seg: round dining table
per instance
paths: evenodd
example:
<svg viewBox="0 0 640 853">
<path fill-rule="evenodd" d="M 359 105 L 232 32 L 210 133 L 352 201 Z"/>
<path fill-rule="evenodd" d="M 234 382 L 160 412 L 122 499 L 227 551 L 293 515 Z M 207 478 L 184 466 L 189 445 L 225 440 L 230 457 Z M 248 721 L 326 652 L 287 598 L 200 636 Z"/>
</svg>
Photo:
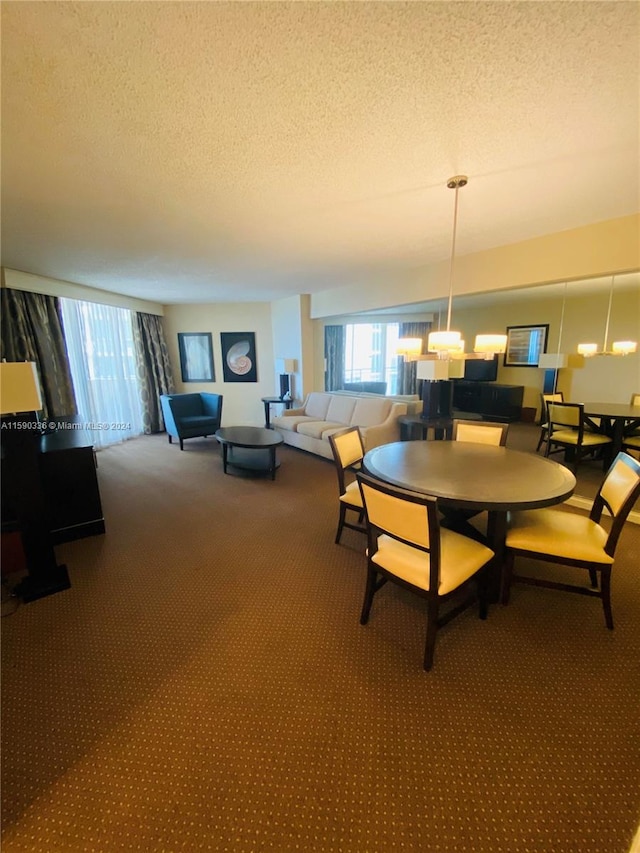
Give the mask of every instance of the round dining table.
<svg viewBox="0 0 640 853">
<path fill-rule="evenodd" d="M 625 434 L 640 427 L 640 407 L 624 403 L 584 402 L 583 407 L 584 414 L 592 429 L 602 432 L 612 438 L 611 456 L 613 457 L 621 450 Z M 601 422 L 595 423 L 591 418 L 597 418 Z"/>
<path fill-rule="evenodd" d="M 362 465 L 364 471 L 376 478 L 408 490 L 435 496 L 441 509 L 488 511 L 487 541 L 496 555 L 490 584 L 491 600 L 498 600 L 508 511 L 541 508 L 561 503 L 573 494 L 577 481 L 570 470 L 557 462 L 541 456 L 508 448 L 465 442 L 443 441 L 436 442 L 405 441 L 378 446 L 365 454 Z"/>
</svg>

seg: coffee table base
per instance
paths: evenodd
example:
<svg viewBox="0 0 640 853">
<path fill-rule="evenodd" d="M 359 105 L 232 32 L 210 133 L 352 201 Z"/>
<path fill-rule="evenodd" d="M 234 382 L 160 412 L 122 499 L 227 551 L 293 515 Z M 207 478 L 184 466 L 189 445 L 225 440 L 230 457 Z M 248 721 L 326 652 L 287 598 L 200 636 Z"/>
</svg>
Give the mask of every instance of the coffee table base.
<svg viewBox="0 0 640 853">
<path fill-rule="evenodd" d="M 217 441 L 222 445 L 223 455 L 223 466 L 224 474 L 228 473 L 228 467 L 255 473 L 270 473 L 273 481 L 278 465 L 276 454 L 276 447 L 284 443 L 282 435 L 275 430 L 252 426 L 220 427 L 215 434 Z"/>
<path fill-rule="evenodd" d="M 258 474 L 271 474 L 271 479 L 274 480 L 276 471 L 280 464 L 276 457 L 276 448 L 260 448 L 256 449 L 235 447 L 224 444 L 222 447 L 223 451 L 223 469 L 225 474 L 229 474 L 228 467 Z"/>
</svg>

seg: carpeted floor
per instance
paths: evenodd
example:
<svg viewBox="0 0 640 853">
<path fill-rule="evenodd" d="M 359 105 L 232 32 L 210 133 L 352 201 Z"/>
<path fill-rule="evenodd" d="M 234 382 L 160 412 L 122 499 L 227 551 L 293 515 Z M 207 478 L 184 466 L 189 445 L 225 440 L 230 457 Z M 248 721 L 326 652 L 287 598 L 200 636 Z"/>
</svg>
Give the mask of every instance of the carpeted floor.
<svg viewBox="0 0 640 853">
<path fill-rule="evenodd" d="M 284 447 L 276 481 L 222 475 L 219 450 L 213 439 L 187 441 L 184 452 L 156 435 L 133 440 L 99 453 L 99 475 L 108 533 L 57 548 L 70 570 L 72 589 L 21 607 L 3 620 L 2 740 L 3 853 L 18 851 L 333 851 L 423 851 L 427 853 L 627 853 L 640 818 L 640 527 L 628 523 L 621 538 L 613 584 L 615 632 L 606 631 L 599 600 L 517 585 L 509 607 L 493 606 L 485 623 L 470 609 L 440 632 L 434 668 L 428 675 L 421 668 L 425 621 L 423 603 L 389 585 L 377 596 L 368 627 L 358 625 L 364 578 L 363 536 L 346 530 L 342 546 L 334 546 L 338 488 L 331 463 Z M 510 446 L 535 445 L 536 429 L 513 425 Z M 603 471 L 584 472 L 585 481 L 598 483 Z"/>
</svg>

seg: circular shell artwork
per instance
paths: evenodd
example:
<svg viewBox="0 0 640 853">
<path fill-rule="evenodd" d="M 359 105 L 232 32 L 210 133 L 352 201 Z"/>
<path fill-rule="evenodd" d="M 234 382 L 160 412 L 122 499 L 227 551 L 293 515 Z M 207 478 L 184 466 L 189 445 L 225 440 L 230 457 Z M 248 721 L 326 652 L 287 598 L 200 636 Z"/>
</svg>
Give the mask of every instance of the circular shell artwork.
<svg viewBox="0 0 640 853">
<path fill-rule="evenodd" d="M 252 366 L 251 360 L 248 356 L 250 349 L 250 343 L 246 340 L 242 340 L 231 346 L 227 354 L 226 358 L 228 366 L 232 372 L 238 375 L 245 375 L 251 370 Z"/>
</svg>

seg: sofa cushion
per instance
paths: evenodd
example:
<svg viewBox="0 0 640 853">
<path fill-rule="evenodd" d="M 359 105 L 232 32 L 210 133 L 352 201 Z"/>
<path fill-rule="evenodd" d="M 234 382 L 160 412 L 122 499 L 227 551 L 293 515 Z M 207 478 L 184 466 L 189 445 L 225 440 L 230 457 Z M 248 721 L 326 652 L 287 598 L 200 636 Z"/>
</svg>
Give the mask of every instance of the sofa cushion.
<svg viewBox="0 0 640 853">
<path fill-rule="evenodd" d="M 303 435 L 315 438 L 322 438 L 324 432 L 330 429 L 341 430 L 345 428 L 345 424 L 325 421 L 312 421 L 298 424 L 297 432 Z"/>
<path fill-rule="evenodd" d="M 382 423 L 388 416 L 392 405 L 392 401 L 385 398 L 380 399 L 360 397 L 356 402 L 351 419 L 350 425 L 364 427 Z"/>
<path fill-rule="evenodd" d="M 326 416 L 330 403 L 332 399 L 331 395 L 327 393 L 311 392 L 309 395 L 305 404 L 305 415 L 315 420 L 324 420 Z"/>
<path fill-rule="evenodd" d="M 296 432 L 299 424 L 309 421 L 315 421 L 316 419 L 308 417 L 304 415 L 299 415 L 289 416 L 281 415 L 272 419 L 272 424 L 275 429 Z"/>
<path fill-rule="evenodd" d="M 349 425 L 353 412 L 355 406 L 358 398 L 354 397 L 338 396 L 332 396 L 324 421 L 338 424 Z"/>
</svg>

